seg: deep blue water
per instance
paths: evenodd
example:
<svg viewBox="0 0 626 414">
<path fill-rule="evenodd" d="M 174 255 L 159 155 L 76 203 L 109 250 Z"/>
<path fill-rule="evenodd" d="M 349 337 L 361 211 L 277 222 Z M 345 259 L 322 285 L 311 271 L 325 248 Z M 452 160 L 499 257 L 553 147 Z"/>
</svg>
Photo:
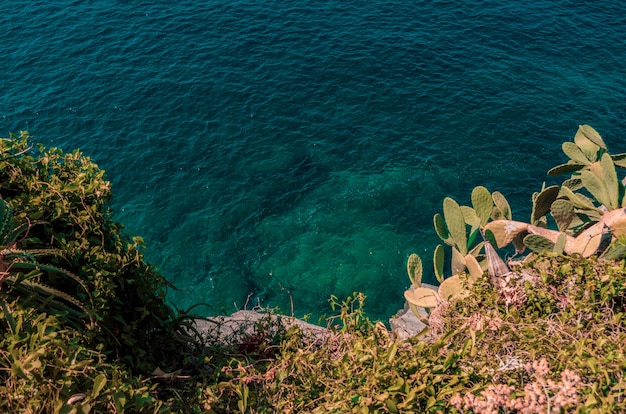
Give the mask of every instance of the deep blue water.
<svg viewBox="0 0 626 414">
<path fill-rule="evenodd" d="M 437 242 L 431 220 L 446 195 L 467 204 L 472 187 L 482 185 L 507 195 L 517 219 L 526 219 L 530 211 L 530 195 L 541 187 L 548 169 L 564 160 L 559 144 L 572 138 L 581 123 L 594 125 L 615 152 L 625 151 L 626 83 L 626 3 L 611 1 L 408 1 L 179 1 L 67 1 L 17 2 L 0 0 L 0 136 L 27 129 L 42 143 L 68 150 L 79 148 L 104 168 L 113 184 L 115 217 L 126 224 L 127 233 L 142 235 L 147 242 L 146 257 L 182 290 L 169 296 L 182 309 L 201 301 L 211 305 L 197 310 L 207 314 L 228 312 L 247 304 L 279 307 L 297 315 L 325 313 L 331 293 L 341 297 L 360 290 L 367 294 L 366 310 L 374 317 L 386 319 L 403 305 L 402 291 L 409 285 L 404 264 L 409 253 L 418 252 L 428 259 Z"/>
</svg>

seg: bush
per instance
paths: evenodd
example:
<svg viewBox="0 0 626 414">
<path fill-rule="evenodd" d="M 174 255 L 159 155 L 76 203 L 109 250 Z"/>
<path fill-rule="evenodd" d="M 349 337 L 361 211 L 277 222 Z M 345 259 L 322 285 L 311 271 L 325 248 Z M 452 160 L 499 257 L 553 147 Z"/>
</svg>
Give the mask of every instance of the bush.
<svg viewBox="0 0 626 414">
<path fill-rule="evenodd" d="M 167 281 L 145 262 L 139 249 L 144 243 L 138 236 L 129 241 L 122 233 L 123 227 L 112 219 L 108 205 L 111 195 L 110 185 L 97 165 L 77 151 L 67 154 L 56 148 L 32 147 L 26 132 L 0 140 L 0 194 L 3 210 L 0 259 L 3 273 L 0 278 L 2 313 L 0 328 L 3 354 L 1 374 L 6 385 L 2 390 L 0 401 L 8 401 L 9 407 L 45 406 L 57 409 L 76 392 L 87 392 L 85 407 L 102 393 L 117 407 L 123 407 L 140 394 L 147 395 L 147 386 L 137 382 L 124 392 L 125 376 L 150 374 L 156 367 L 168 368 L 180 364 L 181 344 L 193 344 L 185 328 L 185 317 L 177 314 L 165 301 Z M 143 403 L 142 397 L 129 407 L 157 406 Z"/>
</svg>

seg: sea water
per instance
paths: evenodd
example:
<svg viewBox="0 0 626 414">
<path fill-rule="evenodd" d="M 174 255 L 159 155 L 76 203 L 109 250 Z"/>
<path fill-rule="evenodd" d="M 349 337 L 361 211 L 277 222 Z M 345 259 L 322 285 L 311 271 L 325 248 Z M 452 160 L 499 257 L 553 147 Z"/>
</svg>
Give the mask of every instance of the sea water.
<svg viewBox="0 0 626 414">
<path fill-rule="evenodd" d="M 559 144 L 572 139 L 580 123 L 594 125 L 614 152 L 626 151 L 624 124 L 626 117 L 626 7 L 623 2 L 546 0 L 530 2 L 503 1 L 295 1 L 58 1 L 0 2 L 0 137 L 12 131 L 29 130 L 37 141 L 69 151 L 78 147 L 105 169 L 114 189 L 113 212 L 129 235 L 142 235 L 148 244 L 144 255 L 180 290 L 170 290 L 169 299 L 182 310 L 203 302 L 195 311 L 207 315 L 258 305 L 316 317 L 327 312 L 330 294 L 343 298 L 356 290 L 367 294 L 365 309 L 373 318 L 386 319 L 404 304 L 407 256 L 414 251 L 425 257 L 427 281 L 434 282 L 429 260 L 437 243 L 431 220 L 447 195 L 467 205 L 472 188 L 480 184 L 507 196 L 516 219 L 528 220 L 531 193 L 540 189 L 549 168 L 565 160 Z"/>
</svg>

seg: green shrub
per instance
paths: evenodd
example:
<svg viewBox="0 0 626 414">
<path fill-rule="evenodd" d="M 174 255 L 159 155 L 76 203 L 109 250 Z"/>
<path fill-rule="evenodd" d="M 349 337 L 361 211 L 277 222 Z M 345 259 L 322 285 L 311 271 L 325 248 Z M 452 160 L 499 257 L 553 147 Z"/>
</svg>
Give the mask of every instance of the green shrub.
<svg viewBox="0 0 626 414">
<path fill-rule="evenodd" d="M 0 393 L 0 399 L 19 412 L 44 403 L 58 412 L 73 393 L 87 394 L 77 405 L 114 407 L 143 412 L 147 406 L 153 411 L 159 405 L 150 393 L 152 388 L 127 376 L 151 373 L 157 366 L 166 369 L 180 365 L 183 351 L 194 346 L 186 317 L 178 314 L 165 302 L 166 280 L 144 261 L 140 248 L 144 242 L 138 237 L 130 239 L 122 233 L 123 227 L 112 219 L 108 205 L 111 195 L 110 185 L 97 165 L 77 151 L 67 154 L 58 149 L 30 146 L 28 133 L 23 132 L 0 140 L 0 285 L 2 360 L 1 380 L 6 384 Z"/>
</svg>

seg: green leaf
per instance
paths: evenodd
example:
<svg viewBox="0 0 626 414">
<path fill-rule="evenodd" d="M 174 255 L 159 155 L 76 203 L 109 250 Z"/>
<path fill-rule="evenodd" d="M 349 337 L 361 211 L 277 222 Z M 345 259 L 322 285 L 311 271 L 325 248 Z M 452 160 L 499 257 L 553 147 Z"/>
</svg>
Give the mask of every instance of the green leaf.
<svg viewBox="0 0 626 414">
<path fill-rule="evenodd" d="M 12 313 L 7 306 L 6 302 L 3 300 L 1 301 L 0 302 L 0 306 L 1 304 L 4 313 L 4 317 L 7 321 L 12 334 L 14 335 L 17 333 L 17 329 L 16 325 L 15 320 L 12 315 Z"/>
<path fill-rule="evenodd" d="M 21 378 L 25 380 L 29 380 L 29 376 L 24 370 L 21 361 L 17 360 L 14 360 L 11 365 L 11 372 L 12 374 Z"/>
<path fill-rule="evenodd" d="M 100 373 L 94 380 L 93 387 L 91 394 L 91 397 L 95 399 L 100 395 L 100 393 L 105 386 L 107 381 L 106 375 L 104 373 Z"/>
</svg>

